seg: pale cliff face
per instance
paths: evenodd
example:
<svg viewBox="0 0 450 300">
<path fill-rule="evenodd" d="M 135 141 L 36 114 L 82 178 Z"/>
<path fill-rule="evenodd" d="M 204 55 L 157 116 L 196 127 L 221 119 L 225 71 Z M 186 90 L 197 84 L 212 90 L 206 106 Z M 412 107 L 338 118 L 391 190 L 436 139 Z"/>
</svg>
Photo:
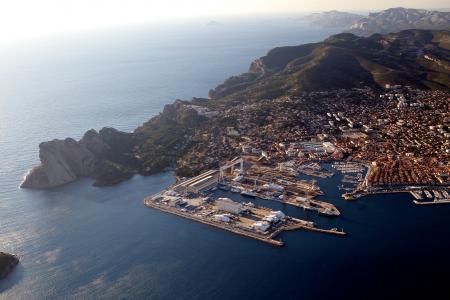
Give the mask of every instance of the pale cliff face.
<svg viewBox="0 0 450 300">
<path fill-rule="evenodd" d="M 92 174 L 95 163 L 95 155 L 83 144 L 69 138 L 65 140 L 55 140 L 40 144 L 40 155 L 41 165 L 32 169 L 27 175 L 20 187 L 35 188 L 45 188 L 58 186 L 75 180 L 80 177 Z"/>
</svg>

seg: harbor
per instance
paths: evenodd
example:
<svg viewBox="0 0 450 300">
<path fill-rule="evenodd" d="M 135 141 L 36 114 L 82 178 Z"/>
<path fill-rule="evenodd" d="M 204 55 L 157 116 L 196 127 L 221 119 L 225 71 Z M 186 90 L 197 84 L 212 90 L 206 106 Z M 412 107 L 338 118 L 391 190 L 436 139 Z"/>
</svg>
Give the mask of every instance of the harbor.
<svg viewBox="0 0 450 300">
<path fill-rule="evenodd" d="M 286 216 L 282 211 L 274 211 L 268 208 L 255 206 L 251 203 L 239 203 L 227 198 L 212 199 L 208 197 L 202 198 L 182 198 L 172 190 L 168 190 L 161 193 L 145 198 L 144 201 L 145 206 L 207 225 L 234 233 L 245 237 L 252 238 L 271 245 L 279 247 L 284 245 L 283 241 L 275 238 L 284 231 L 307 230 L 322 233 L 345 236 L 345 232 L 336 228 L 327 229 L 319 228 L 312 222 Z"/>
<path fill-rule="evenodd" d="M 276 246 L 281 246 L 285 244 L 277 237 L 284 231 L 304 230 L 340 236 L 347 235 L 342 229 L 334 228 L 327 229 L 318 227 L 314 222 L 289 216 L 282 211 L 255 204 L 250 201 L 246 202 L 238 202 L 224 196 L 217 196 L 216 191 L 221 190 L 223 194 L 231 196 L 235 193 L 250 200 L 254 198 L 281 203 L 306 210 L 314 211 L 321 215 L 330 216 L 339 216 L 340 212 L 333 204 L 313 199 L 317 195 L 324 195 L 314 180 L 301 180 L 277 168 L 255 165 L 245 161 L 241 158 L 237 158 L 225 164 L 219 170 L 209 170 L 195 177 L 182 180 L 160 192 L 144 199 L 144 204 L 148 207 L 237 234 Z"/>
<path fill-rule="evenodd" d="M 258 161 L 237 157 L 225 163 L 218 169 L 209 170 L 195 177 L 180 179 L 177 183 L 157 194 L 145 198 L 144 203 L 148 207 L 214 227 L 276 246 L 283 246 L 284 242 L 277 238 L 281 233 L 286 231 L 305 230 L 342 236 L 347 235 L 342 229 L 334 228 L 322 228 L 313 222 L 286 215 L 283 211 L 266 207 L 262 202 L 267 201 L 283 204 L 308 211 L 316 212 L 320 216 L 336 217 L 342 214 L 334 204 L 316 199 L 316 197 L 325 195 L 315 180 L 305 176 L 328 178 L 334 176 L 334 172 L 328 170 L 316 163 L 299 163 L 291 161 L 274 165 L 263 164 Z M 341 196 L 348 201 L 365 196 L 375 194 L 408 193 L 414 197 L 414 203 L 418 205 L 429 205 L 450 203 L 450 197 L 445 188 L 439 188 L 427 189 L 419 186 L 391 187 L 377 187 L 367 186 L 367 172 L 365 177 L 366 165 L 355 162 L 340 162 L 331 163 L 331 168 L 342 174 L 339 178 L 342 183 L 339 189 L 346 192 Z M 232 200 L 234 194 L 240 195 L 241 202 Z M 317 176 L 306 174 L 312 170 L 321 174 Z M 253 204 L 252 199 L 261 200 L 259 205 Z"/>
<path fill-rule="evenodd" d="M 286 164 L 279 164 L 279 168 L 273 168 L 256 164 L 252 164 L 245 170 L 240 168 L 237 172 L 229 166 L 222 167 L 220 173 L 220 188 L 228 190 L 249 197 L 256 197 L 260 199 L 278 202 L 302 208 L 305 210 L 315 211 L 321 215 L 332 216 L 340 216 L 340 211 L 333 204 L 315 199 L 316 196 L 324 194 L 320 189 L 315 180 L 304 180 L 298 179 L 297 174 L 290 169 L 286 169 Z M 308 164 L 308 168 L 312 168 L 311 165 L 316 169 L 322 168 L 317 164 Z M 240 164 L 241 160 L 237 159 L 235 164 Z M 321 172 L 326 172 L 333 175 L 333 173 L 322 170 Z"/>
</svg>

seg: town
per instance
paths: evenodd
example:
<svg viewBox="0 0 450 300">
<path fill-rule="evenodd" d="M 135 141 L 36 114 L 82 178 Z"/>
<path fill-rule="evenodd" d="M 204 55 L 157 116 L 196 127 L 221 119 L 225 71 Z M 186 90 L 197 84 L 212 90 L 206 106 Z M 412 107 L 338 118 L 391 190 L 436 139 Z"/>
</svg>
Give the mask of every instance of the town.
<svg viewBox="0 0 450 300">
<path fill-rule="evenodd" d="M 425 91 L 397 85 L 386 85 L 384 91 L 376 91 L 370 88 L 304 93 L 300 96 L 296 96 L 247 102 L 232 107 L 218 102 L 206 107 L 191 105 L 192 110 L 212 120 L 206 126 L 195 129 L 189 139 L 196 144 L 178 162 L 178 169 L 195 176 L 178 177 L 178 183 L 160 193 L 146 198 L 144 203 L 148 206 L 276 245 L 283 244 L 274 238 L 284 230 L 304 229 L 341 235 L 345 235 L 344 230 L 319 228 L 312 222 L 287 216 L 283 212 L 255 206 L 252 202 L 243 203 L 215 196 L 215 190 L 219 189 L 247 197 L 279 202 L 315 212 L 325 216 L 338 216 L 342 213 L 331 203 L 316 199 L 322 192 L 315 179 L 333 177 L 337 171 L 343 175 L 339 188 L 344 199 L 350 200 L 371 194 L 406 192 L 414 196 L 414 203 L 418 205 L 450 203 L 449 193 L 450 151 L 450 93 L 441 91 Z M 323 168 L 326 163 L 332 168 Z"/>
<path fill-rule="evenodd" d="M 429 185 L 449 185 L 450 161 L 450 93 L 443 91 L 425 91 L 403 86 L 387 86 L 383 93 L 369 88 L 305 93 L 301 96 L 252 101 L 228 108 L 226 104 L 215 104 L 214 109 L 221 111 L 207 126 L 195 130 L 191 138 L 197 144 L 178 161 L 178 168 L 193 171 L 188 173 L 197 174 L 201 171 L 216 168 L 224 161 L 239 155 L 252 155 L 270 166 L 276 166 L 280 163 L 294 159 L 299 163 L 343 160 L 358 162 L 371 166 L 367 178 L 367 185 L 372 186 Z M 312 172 L 311 168 L 306 168 L 305 172 Z"/>
</svg>

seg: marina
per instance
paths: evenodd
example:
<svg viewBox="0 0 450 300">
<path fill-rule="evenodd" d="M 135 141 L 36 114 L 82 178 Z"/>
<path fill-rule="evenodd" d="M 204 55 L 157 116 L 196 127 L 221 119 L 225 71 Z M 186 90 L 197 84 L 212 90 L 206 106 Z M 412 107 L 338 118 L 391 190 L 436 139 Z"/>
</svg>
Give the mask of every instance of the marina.
<svg viewBox="0 0 450 300">
<path fill-rule="evenodd" d="M 450 202 L 450 198 L 448 192 L 445 190 L 432 190 L 431 192 L 427 190 L 425 190 L 423 191 L 428 199 L 433 198 L 433 200 L 425 200 L 424 202 L 422 195 L 422 191 L 410 191 L 411 195 L 416 199 L 412 202 L 417 205 L 430 205 L 449 204 Z"/>
<path fill-rule="evenodd" d="M 436 199 L 432 201 L 421 201 L 413 200 L 414 204 L 419 205 L 433 205 L 446 204 L 450 204 L 450 198 L 446 199 L 442 199 L 440 200 Z"/>
</svg>

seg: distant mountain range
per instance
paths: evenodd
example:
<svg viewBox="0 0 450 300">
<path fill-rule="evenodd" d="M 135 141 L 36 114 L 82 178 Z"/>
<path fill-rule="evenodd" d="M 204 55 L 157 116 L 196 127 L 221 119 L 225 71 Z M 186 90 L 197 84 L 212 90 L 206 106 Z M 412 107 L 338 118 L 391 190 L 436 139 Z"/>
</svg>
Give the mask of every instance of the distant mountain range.
<svg viewBox="0 0 450 300">
<path fill-rule="evenodd" d="M 410 85 L 422 88 L 440 89 L 438 88 L 450 88 L 450 31 L 407 30 L 397 33 L 384 35 L 376 34 L 369 37 L 359 37 L 350 33 L 344 33 L 332 36 L 322 42 L 297 46 L 275 48 L 265 56 L 256 60 L 252 63 L 248 72 L 228 79 L 209 93 L 210 98 L 219 99 L 223 98 L 235 101 L 245 98 L 273 98 L 284 95 L 295 95 L 306 91 L 323 90 L 369 86 L 376 88 L 390 83 Z"/>
<path fill-rule="evenodd" d="M 375 33 L 379 33 L 383 34 L 393 32 L 409 29 L 419 29 L 442 30 L 450 30 L 450 12 L 431 11 L 419 9 L 392 8 L 376 13 L 372 13 L 368 16 L 357 21 L 352 24 L 349 31 L 355 34 L 367 36 Z"/>
<path fill-rule="evenodd" d="M 320 13 L 315 13 L 308 15 L 304 17 L 293 19 L 296 20 L 305 21 L 313 23 L 313 24 L 328 28 L 337 27 L 347 27 L 351 26 L 351 25 L 364 17 L 362 15 L 345 12 L 336 11 L 336 10 L 329 11 Z"/>
<path fill-rule="evenodd" d="M 368 36 L 375 33 L 385 34 L 410 29 L 446 30 L 450 30 L 450 12 L 431 11 L 420 9 L 410 9 L 399 7 L 397 8 L 392 8 L 375 13 L 371 13 L 366 17 L 359 15 L 345 12 L 333 11 L 312 14 L 299 19 L 304 21 L 308 21 L 324 27 L 341 27 L 348 28 L 347 31 L 362 36 Z"/>
</svg>

